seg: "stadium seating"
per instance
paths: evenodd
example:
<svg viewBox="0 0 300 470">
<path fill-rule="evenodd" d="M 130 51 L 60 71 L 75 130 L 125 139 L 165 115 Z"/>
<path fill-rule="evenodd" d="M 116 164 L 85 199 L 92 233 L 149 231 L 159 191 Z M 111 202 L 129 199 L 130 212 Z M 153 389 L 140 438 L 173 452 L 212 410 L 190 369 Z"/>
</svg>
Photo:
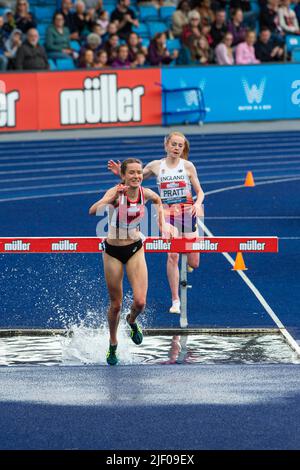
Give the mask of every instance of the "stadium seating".
<svg viewBox="0 0 300 470">
<path fill-rule="evenodd" d="M 148 28 L 146 24 L 140 21 L 138 27 L 133 26 L 132 31 L 139 35 L 142 38 L 149 38 L 149 32 Z"/>
<path fill-rule="evenodd" d="M 170 6 L 162 6 L 159 11 L 159 15 L 161 20 L 166 21 L 169 23 L 171 20 L 173 13 L 176 11 L 176 7 Z"/>
<path fill-rule="evenodd" d="M 73 70 L 76 68 L 73 60 L 71 59 L 66 58 L 64 59 L 56 59 L 56 66 L 57 70 Z"/>
<path fill-rule="evenodd" d="M 140 6 L 139 9 L 139 17 L 140 21 L 151 20 L 159 20 L 158 9 L 153 6 Z"/>
<path fill-rule="evenodd" d="M 176 48 L 179 51 L 181 48 L 181 43 L 179 39 L 167 39 L 167 49 L 172 53 Z"/>
<path fill-rule="evenodd" d="M 168 28 L 164 22 L 154 21 L 150 21 L 152 22 L 148 22 L 148 26 L 149 34 L 151 38 L 155 36 L 155 34 L 160 33 L 166 32 L 168 29 Z"/>
<path fill-rule="evenodd" d="M 300 36 L 294 35 L 287 35 L 286 38 L 286 49 L 288 53 L 292 52 L 294 48 L 300 48 Z"/>
<path fill-rule="evenodd" d="M 51 21 L 54 13 L 56 9 L 55 6 L 43 6 L 45 7 L 38 6 L 34 6 L 32 9 L 32 10 L 36 17 L 38 23 L 48 23 L 48 25 Z"/>
<path fill-rule="evenodd" d="M 299 63 L 300 61 L 300 48 L 297 47 L 292 50 L 291 60 L 292 62 L 296 62 Z"/>
</svg>

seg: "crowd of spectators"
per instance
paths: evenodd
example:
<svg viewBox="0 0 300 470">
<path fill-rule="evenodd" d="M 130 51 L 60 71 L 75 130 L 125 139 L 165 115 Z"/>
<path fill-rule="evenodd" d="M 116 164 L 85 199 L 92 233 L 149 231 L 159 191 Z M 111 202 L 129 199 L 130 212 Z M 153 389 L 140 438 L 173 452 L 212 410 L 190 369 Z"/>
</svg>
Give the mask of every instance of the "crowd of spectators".
<svg viewBox="0 0 300 470">
<path fill-rule="evenodd" d="M 150 66 L 175 65 L 200 65 L 217 64 L 222 65 L 245 64 L 256 64 L 262 62 L 275 62 L 289 60 L 285 47 L 285 35 L 300 35 L 299 23 L 300 19 L 300 0 L 258 0 L 254 1 L 246 0 L 131 0 L 117 0 L 113 9 L 107 10 L 106 0 L 61 0 L 61 2 L 42 2 L 53 7 L 53 15 L 48 24 L 44 37 L 40 37 L 38 16 L 27 0 L 0 0 L 0 70 L 46 70 L 54 67 L 59 59 L 72 61 L 75 68 L 132 68 Z M 160 9 L 169 5 L 171 13 L 165 22 L 165 27 L 151 35 L 142 34 L 141 26 L 149 23 L 153 18 L 140 19 L 139 10 L 144 6 L 155 8 L 158 19 Z M 173 40 L 177 47 L 168 47 L 168 43 Z"/>
</svg>

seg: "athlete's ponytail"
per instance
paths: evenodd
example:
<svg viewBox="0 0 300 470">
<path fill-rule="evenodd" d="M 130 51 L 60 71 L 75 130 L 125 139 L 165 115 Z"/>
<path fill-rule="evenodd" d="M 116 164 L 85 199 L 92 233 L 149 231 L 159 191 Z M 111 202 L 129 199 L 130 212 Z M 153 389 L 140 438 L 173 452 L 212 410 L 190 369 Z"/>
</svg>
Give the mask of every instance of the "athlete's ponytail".
<svg viewBox="0 0 300 470">
<path fill-rule="evenodd" d="M 185 143 L 184 142 L 184 147 L 183 152 L 181 158 L 187 160 L 188 160 L 190 148 L 190 145 L 188 140 L 184 134 L 178 131 L 174 131 L 169 134 L 169 135 L 165 137 L 164 141 L 165 147 L 166 149 L 166 146 L 173 135 L 176 135 L 183 138 Z"/>
</svg>

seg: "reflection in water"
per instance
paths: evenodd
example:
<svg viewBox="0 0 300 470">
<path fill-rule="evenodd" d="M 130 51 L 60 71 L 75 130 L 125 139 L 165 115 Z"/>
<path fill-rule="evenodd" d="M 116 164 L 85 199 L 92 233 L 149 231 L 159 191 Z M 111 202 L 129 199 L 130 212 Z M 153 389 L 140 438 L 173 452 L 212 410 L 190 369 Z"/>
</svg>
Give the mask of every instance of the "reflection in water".
<svg viewBox="0 0 300 470">
<path fill-rule="evenodd" d="M 284 341 L 280 335 L 268 334 L 226 335 L 203 334 L 164 336 L 145 336 L 143 344 L 137 347 L 129 339 L 127 331 L 123 329 L 120 333 L 119 352 L 121 365 L 156 364 L 189 364 L 268 363 L 300 363 L 300 359 L 296 355 Z M 70 336 L 46 336 L 42 337 L 20 336 L 5 338 L 0 338 L 0 365 L 4 366 L 19 365 L 58 365 L 65 366 L 72 365 L 95 364 L 104 365 L 107 346 L 107 332 L 105 328 L 96 329 L 92 328 L 74 328 Z"/>
</svg>

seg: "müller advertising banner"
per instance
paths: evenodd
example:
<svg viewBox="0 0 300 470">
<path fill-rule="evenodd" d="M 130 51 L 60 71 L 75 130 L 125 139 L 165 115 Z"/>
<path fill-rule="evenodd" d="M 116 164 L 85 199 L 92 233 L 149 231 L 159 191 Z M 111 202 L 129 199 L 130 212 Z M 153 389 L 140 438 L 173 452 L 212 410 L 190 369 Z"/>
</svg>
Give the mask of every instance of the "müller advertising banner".
<svg viewBox="0 0 300 470">
<path fill-rule="evenodd" d="M 48 130 L 71 128 L 152 125 L 161 125 L 161 88 L 155 84 L 161 82 L 161 71 L 157 69 L 151 69 L 151 73 L 146 69 L 139 70 L 93 71 L 59 72 L 18 74 L 0 74 L 0 131 Z"/>
</svg>

